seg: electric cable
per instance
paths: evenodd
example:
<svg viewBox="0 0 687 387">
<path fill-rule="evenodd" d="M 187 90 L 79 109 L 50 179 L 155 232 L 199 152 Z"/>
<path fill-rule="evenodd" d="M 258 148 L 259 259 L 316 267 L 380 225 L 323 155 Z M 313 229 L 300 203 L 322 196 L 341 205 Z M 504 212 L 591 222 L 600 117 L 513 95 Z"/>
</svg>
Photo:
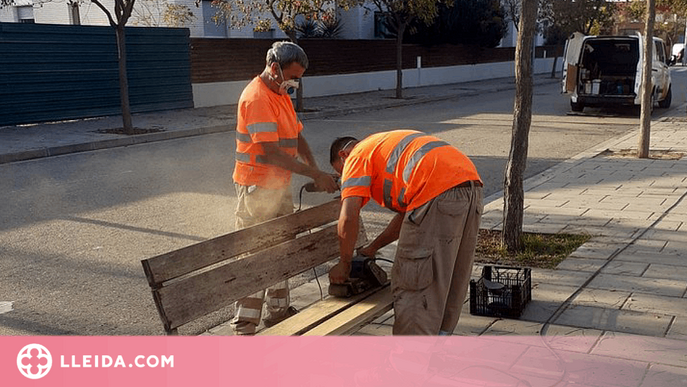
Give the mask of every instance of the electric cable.
<svg viewBox="0 0 687 387">
<path fill-rule="evenodd" d="M 296 210 L 297 212 L 301 210 L 302 204 L 302 200 L 303 192 L 305 189 L 307 184 L 305 185 L 304 185 L 300 188 L 299 197 L 299 202 L 298 209 Z"/>
<path fill-rule="evenodd" d="M 316 282 L 317 282 L 320 294 L 320 300 L 322 301 L 324 298 L 323 293 L 322 286 L 319 280 L 315 267 L 313 267 L 313 269 L 315 277 Z"/>
</svg>

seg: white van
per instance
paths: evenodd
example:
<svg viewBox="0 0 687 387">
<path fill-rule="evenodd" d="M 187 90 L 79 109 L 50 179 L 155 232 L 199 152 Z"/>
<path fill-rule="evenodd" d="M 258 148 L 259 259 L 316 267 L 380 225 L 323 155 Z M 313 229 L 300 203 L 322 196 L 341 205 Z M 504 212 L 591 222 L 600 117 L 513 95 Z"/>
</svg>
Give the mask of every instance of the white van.
<svg viewBox="0 0 687 387">
<path fill-rule="evenodd" d="M 574 33 L 566 43 L 563 86 L 563 92 L 571 93 L 571 109 L 575 112 L 582 112 L 585 106 L 641 106 L 640 88 L 642 78 L 643 54 L 643 40 L 641 36 L 586 36 L 580 33 Z M 654 49 L 652 79 L 653 86 L 652 99 L 661 109 L 670 107 L 672 96 L 670 71 L 667 63 L 666 48 L 662 39 L 654 38 Z"/>
</svg>

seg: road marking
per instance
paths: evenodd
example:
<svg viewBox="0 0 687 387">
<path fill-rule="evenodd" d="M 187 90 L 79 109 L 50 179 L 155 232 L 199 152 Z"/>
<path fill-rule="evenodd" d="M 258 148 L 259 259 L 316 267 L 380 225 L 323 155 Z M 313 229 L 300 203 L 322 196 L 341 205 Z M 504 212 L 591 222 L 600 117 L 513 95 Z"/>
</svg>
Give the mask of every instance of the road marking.
<svg viewBox="0 0 687 387">
<path fill-rule="evenodd" d="M 12 308 L 13 302 L 9 301 L 8 301 L 0 301 L 0 314 L 6 313 L 11 311 L 14 309 Z"/>
</svg>

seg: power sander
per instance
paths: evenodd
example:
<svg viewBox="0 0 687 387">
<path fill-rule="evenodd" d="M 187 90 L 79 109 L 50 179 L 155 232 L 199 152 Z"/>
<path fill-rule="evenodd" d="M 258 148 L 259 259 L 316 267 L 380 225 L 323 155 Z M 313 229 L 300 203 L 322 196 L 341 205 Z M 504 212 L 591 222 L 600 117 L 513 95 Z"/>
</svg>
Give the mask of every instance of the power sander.
<svg viewBox="0 0 687 387">
<path fill-rule="evenodd" d="M 369 289 L 381 286 L 387 283 L 387 274 L 382 268 L 375 263 L 374 258 L 367 257 L 362 255 L 357 255 L 352 258 L 351 271 L 348 279 L 342 284 L 330 284 L 328 290 L 329 295 L 337 297 L 347 298 L 361 293 Z"/>
</svg>

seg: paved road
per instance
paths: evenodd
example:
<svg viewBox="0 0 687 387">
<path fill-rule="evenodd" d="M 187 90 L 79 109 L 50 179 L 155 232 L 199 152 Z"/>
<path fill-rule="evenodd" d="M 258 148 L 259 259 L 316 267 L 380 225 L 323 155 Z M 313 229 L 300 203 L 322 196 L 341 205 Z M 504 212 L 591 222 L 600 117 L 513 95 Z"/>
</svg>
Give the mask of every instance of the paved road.
<svg viewBox="0 0 687 387">
<path fill-rule="evenodd" d="M 112 335 L 161 334 L 161 329 L 139 261 L 144 258 L 225 233 L 233 230 L 234 195 L 230 180 L 233 164 L 234 134 L 229 132 L 190 138 L 0 165 L 0 202 L 7 203 L 0 216 L 0 273 L 4 273 L 0 286 L 0 300 L 14 302 L 14 312 L 0 315 L 0 335 L 47 334 Z M 372 132 L 400 127 L 422 129 L 448 140 L 473 158 L 486 182 L 486 196 L 499 190 L 509 146 L 513 91 L 503 91 L 466 98 L 323 119 L 306 121 L 307 135 L 321 165 L 325 165 L 328 145 L 334 136 L 349 134 L 361 136 Z M 626 132 L 637 124 L 637 117 L 568 116 L 568 99 L 558 93 L 557 85 L 550 84 L 535 88 L 535 116 L 530 138 L 530 153 L 527 176 L 532 176 L 594 145 Z M 230 311 L 226 310 L 183 330 L 184 334 L 197 333 L 228 318 Z M 389 214 L 373 207 L 364 215 L 373 234 L 383 225 Z M 331 199 L 325 194 L 309 194 L 304 198 L 305 206 Z M 306 180 L 297 178 L 294 184 L 295 189 Z"/>
</svg>

